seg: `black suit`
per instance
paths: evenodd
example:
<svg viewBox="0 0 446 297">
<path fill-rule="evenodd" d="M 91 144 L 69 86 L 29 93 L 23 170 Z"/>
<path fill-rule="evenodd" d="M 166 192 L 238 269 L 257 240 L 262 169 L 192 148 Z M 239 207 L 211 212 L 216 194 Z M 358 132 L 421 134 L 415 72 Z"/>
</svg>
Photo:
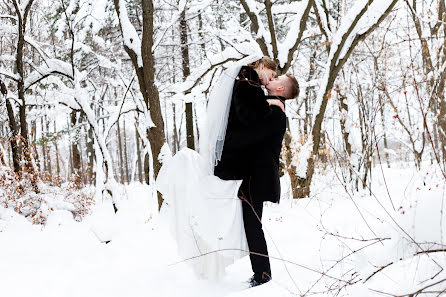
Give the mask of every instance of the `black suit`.
<svg viewBox="0 0 446 297">
<path fill-rule="evenodd" d="M 252 267 L 256 280 L 261 282 L 263 274 L 271 275 L 270 265 L 267 257 L 254 254 L 268 255 L 267 247 L 261 223 L 264 201 L 278 202 L 280 198 L 279 163 L 279 158 L 286 126 L 286 120 L 285 115 L 279 107 L 269 105 L 266 101 L 266 97 L 260 87 L 260 81 L 255 71 L 247 67 L 242 69 L 239 75 L 240 80 L 235 82 L 222 156 L 221 160 L 215 168 L 214 174 L 223 179 L 244 179 L 238 193 L 242 200 L 244 224 L 249 248 Z"/>
</svg>

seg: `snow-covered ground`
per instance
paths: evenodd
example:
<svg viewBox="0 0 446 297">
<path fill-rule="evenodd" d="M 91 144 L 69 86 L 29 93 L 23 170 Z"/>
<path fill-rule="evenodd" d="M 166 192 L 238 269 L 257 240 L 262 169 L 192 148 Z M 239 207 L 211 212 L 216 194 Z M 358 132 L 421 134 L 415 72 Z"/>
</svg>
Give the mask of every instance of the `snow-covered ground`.
<svg viewBox="0 0 446 297">
<path fill-rule="evenodd" d="M 277 296 L 334 296 L 340 292 L 339 296 L 384 296 L 379 291 L 397 295 L 407 294 L 446 278 L 446 273 L 439 268 L 446 265 L 446 252 L 415 254 L 424 250 L 444 249 L 445 222 L 442 218 L 443 200 L 445 196 L 445 184 L 437 165 L 423 164 L 425 169 L 419 172 L 406 164 L 394 164 L 391 169 L 384 168 L 385 184 L 379 166 L 374 169 L 372 180 L 372 196 L 367 190 L 349 195 L 334 174 L 315 176 L 311 199 L 289 200 L 286 179 L 283 180 L 283 199 L 279 205 L 269 204 L 265 207 L 263 220 L 271 259 L 273 281 L 259 287 L 248 289 L 245 281 L 252 275 L 248 256 L 228 267 L 226 277 L 221 281 L 198 280 L 186 263 L 181 261 L 162 212 L 158 215 L 156 202 L 151 197 L 149 187 L 134 183 L 126 188 L 128 199 L 121 202 L 119 212 L 113 217 L 111 206 L 97 202 L 92 214 L 80 222 L 75 222 L 68 211 L 55 211 L 49 217 L 45 226 L 35 225 L 11 210 L 0 207 L 0 296 L 11 297 L 73 297 L 192 296 L 264 297 Z M 435 291 L 446 289 L 446 282 L 428 289 Z M 99 238 L 112 240 L 109 244 L 102 243 Z M 393 262 L 374 275 L 372 273 Z"/>
</svg>

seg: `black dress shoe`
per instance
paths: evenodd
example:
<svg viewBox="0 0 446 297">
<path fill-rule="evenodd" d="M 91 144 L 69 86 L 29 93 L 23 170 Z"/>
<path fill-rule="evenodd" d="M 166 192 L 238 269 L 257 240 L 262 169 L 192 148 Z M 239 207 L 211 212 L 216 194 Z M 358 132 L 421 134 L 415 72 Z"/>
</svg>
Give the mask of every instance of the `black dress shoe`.
<svg viewBox="0 0 446 297">
<path fill-rule="evenodd" d="M 262 275 L 264 276 L 258 277 L 255 275 L 254 275 L 248 280 L 250 288 L 258 286 L 266 283 L 270 281 L 271 279 L 272 278 L 268 275 L 266 274 Z"/>
</svg>

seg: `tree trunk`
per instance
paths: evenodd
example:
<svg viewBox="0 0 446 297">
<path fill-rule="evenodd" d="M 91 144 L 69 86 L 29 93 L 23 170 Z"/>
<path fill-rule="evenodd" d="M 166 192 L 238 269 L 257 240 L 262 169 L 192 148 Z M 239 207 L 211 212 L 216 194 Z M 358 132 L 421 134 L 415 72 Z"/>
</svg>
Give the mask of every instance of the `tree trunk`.
<svg viewBox="0 0 446 297">
<path fill-rule="evenodd" d="M 385 157 L 387 166 L 387 168 L 390 168 L 391 167 L 390 162 L 388 150 L 388 145 L 386 132 L 385 121 L 384 106 L 383 101 L 380 97 L 381 105 L 380 111 L 381 115 L 381 121 L 383 132 L 383 137 L 385 153 Z"/>
<path fill-rule="evenodd" d="M 78 182 L 80 181 L 80 177 L 81 161 L 80 153 L 78 147 L 78 138 L 76 134 L 73 139 L 71 139 L 72 164 L 72 174 L 74 174 L 75 181 Z M 75 127 L 77 123 L 77 113 L 76 111 L 72 111 L 70 116 L 71 122 L 71 128 Z"/>
<path fill-rule="evenodd" d="M 26 22 L 27 16 L 31 7 L 33 0 L 30 0 L 27 4 L 24 10 L 19 9 L 17 1 L 12 1 L 16 10 L 18 25 L 18 30 L 16 54 L 16 70 L 18 74 L 17 89 L 18 95 L 18 99 L 21 103 L 19 107 L 20 132 L 21 136 L 20 142 L 22 143 L 22 151 L 25 163 L 26 172 L 33 174 L 32 183 L 33 187 L 36 192 L 39 192 L 37 185 L 37 181 L 34 175 L 34 168 L 32 163 L 31 152 L 29 141 L 26 117 L 25 83 L 24 62 L 23 64 L 25 38 Z"/>
<path fill-rule="evenodd" d="M 93 132 L 91 127 L 88 127 L 88 132 L 86 136 L 86 144 L 87 150 L 88 166 L 87 170 L 88 182 L 90 184 L 95 184 L 95 176 L 94 172 L 95 154 L 94 147 Z"/>
<path fill-rule="evenodd" d="M 136 126 L 135 129 L 135 136 L 136 142 L 137 160 L 138 178 L 140 183 L 143 183 L 142 164 L 141 155 L 141 147 L 139 137 Z"/>
<path fill-rule="evenodd" d="M 73 173 L 73 155 L 72 146 L 73 145 L 68 145 L 69 149 L 69 163 L 67 167 L 66 176 L 67 180 Z M 68 136 L 69 142 L 70 144 L 72 143 L 71 130 L 70 120 L 67 117 L 67 130 L 69 131 Z"/>
<path fill-rule="evenodd" d="M 340 90 L 339 86 L 337 86 L 339 102 L 340 120 L 341 131 L 344 142 L 346 153 L 347 151 L 347 156 L 346 156 L 348 160 L 351 160 L 352 151 L 351 146 L 348 139 L 349 139 L 349 131 L 348 133 L 345 125 L 346 121 L 346 117 L 348 116 L 348 106 L 345 102 L 346 98 L 346 96 L 341 93 L 340 94 Z M 349 172 L 348 179 L 349 183 L 351 181 L 353 177 L 353 173 L 351 168 L 349 167 L 348 173 Z M 348 165 L 350 164 L 345 164 Z"/>
<path fill-rule="evenodd" d="M 144 156 L 144 168 L 145 178 L 145 182 L 148 186 L 150 183 L 150 167 L 149 154 L 146 152 Z"/>
<path fill-rule="evenodd" d="M 172 103 L 173 115 L 173 154 L 175 155 L 178 150 L 180 149 L 179 146 L 179 137 L 176 122 L 176 112 L 175 103 Z"/>
<path fill-rule="evenodd" d="M 124 152 L 124 156 L 125 174 L 125 181 L 128 185 L 129 183 L 129 171 L 128 160 L 127 147 L 127 143 L 126 130 L 125 119 L 123 119 L 123 130 Z"/>
<path fill-rule="evenodd" d="M 314 172 L 315 160 L 319 153 L 319 148 L 321 137 L 321 130 L 328 101 L 331 96 L 331 91 L 337 76 L 339 72 L 352 53 L 358 43 L 367 37 L 385 18 L 390 12 L 398 1 L 396 0 L 392 0 L 385 12 L 377 19 L 375 23 L 371 26 L 363 33 L 354 35 L 350 45 L 345 50 L 344 47 L 345 43 L 356 25 L 369 8 L 369 4 L 365 5 L 357 15 L 346 32 L 342 37 L 338 46 L 334 51 L 333 55 L 329 54 L 332 58 L 327 66 L 328 76 L 326 83 L 321 88 L 320 96 L 321 102 L 319 109 L 315 118 L 312 133 L 313 146 L 311 155 L 307 162 L 307 173 L 305 178 L 299 177 L 299 189 L 300 197 L 306 197 L 310 195 L 310 186 Z"/>
<path fill-rule="evenodd" d="M 188 35 L 186 17 L 186 8 L 181 12 L 180 19 L 180 34 L 181 44 L 182 64 L 183 80 L 185 80 L 190 74 L 189 47 L 188 46 Z M 194 150 L 195 148 L 194 134 L 193 119 L 193 107 L 191 102 L 186 102 L 185 105 L 186 127 L 186 131 L 187 147 Z"/>
<path fill-rule="evenodd" d="M 46 115 L 45 114 L 45 118 L 46 134 L 45 140 L 47 148 L 47 158 L 46 156 L 47 162 L 47 169 L 50 176 L 52 176 L 53 172 L 52 174 L 51 154 L 51 142 L 49 138 L 49 122 Z"/>
<path fill-rule="evenodd" d="M 60 176 L 60 170 L 59 157 L 58 142 L 58 136 L 56 126 L 56 121 L 53 122 L 54 134 L 54 138 L 53 140 L 55 148 L 56 162 L 56 173 L 59 178 Z"/>
<path fill-rule="evenodd" d="M 22 168 L 20 162 L 20 155 L 19 148 L 17 142 L 18 141 L 17 137 L 18 133 L 15 118 L 13 109 L 9 99 L 6 99 L 6 105 L 8 114 L 9 126 L 12 135 L 9 139 L 12 152 L 12 155 L 14 171 L 19 175 L 22 170 Z"/>
<path fill-rule="evenodd" d="M 159 155 L 165 142 L 164 125 L 161 110 L 158 90 L 155 84 L 155 74 L 156 72 L 153 52 L 154 34 L 154 9 L 152 0 L 142 0 L 143 24 L 141 51 L 142 61 L 142 66 L 140 63 L 138 53 L 133 50 L 124 43 L 124 48 L 129 56 L 136 71 L 139 83 L 141 93 L 143 96 L 146 106 L 149 110 L 152 122 L 154 123 L 154 126 L 147 129 L 146 133 L 150 143 L 153 162 L 153 176 L 156 178 L 162 165 L 159 159 Z M 120 9 L 125 9 L 125 7 L 120 7 L 120 0 L 114 0 L 114 5 L 120 20 L 121 32 L 122 26 L 121 17 L 127 17 L 120 14 Z M 160 209 L 163 202 L 162 195 L 158 191 L 158 207 Z M 150 172 L 146 172 L 148 176 Z M 124 38 L 128 38 L 126 35 Z"/>
<path fill-rule="evenodd" d="M 120 183 L 123 184 L 124 184 L 124 166 L 122 148 L 121 130 L 120 128 L 119 119 L 117 123 L 117 128 L 116 132 L 118 140 L 118 155 L 119 159 L 120 175 Z"/>
<path fill-rule="evenodd" d="M 46 134 L 45 129 L 44 118 L 42 115 L 40 119 L 41 131 L 41 136 L 42 158 L 43 168 L 43 172 L 46 173 L 48 172 L 47 163 L 47 149 Z"/>
</svg>

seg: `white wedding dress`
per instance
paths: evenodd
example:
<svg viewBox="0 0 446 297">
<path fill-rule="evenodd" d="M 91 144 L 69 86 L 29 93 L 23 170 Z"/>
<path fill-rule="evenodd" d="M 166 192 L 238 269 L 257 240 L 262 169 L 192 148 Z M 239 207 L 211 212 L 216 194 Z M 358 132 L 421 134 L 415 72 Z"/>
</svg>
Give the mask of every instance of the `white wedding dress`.
<svg viewBox="0 0 446 297">
<path fill-rule="evenodd" d="M 163 164 L 156 181 L 156 188 L 163 196 L 173 237 L 177 243 L 180 256 L 191 264 L 195 272 L 199 277 L 211 279 L 220 279 L 224 274 L 225 268 L 236 260 L 248 254 L 248 250 L 243 221 L 241 200 L 236 196 L 243 180 L 223 180 L 213 175 L 213 169 L 217 161 L 221 159 L 234 82 L 242 66 L 260 59 L 263 55 L 257 54 L 247 57 L 235 63 L 220 74 L 219 78 L 211 90 L 207 111 L 207 123 L 200 139 L 200 154 L 188 148 L 182 149 L 174 156 Z"/>
<path fill-rule="evenodd" d="M 216 176 L 207 174 L 205 168 L 206 164 L 202 156 L 190 149 L 184 148 L 164 164 L 159 173 L 156 184 L 158 190 L 162 193 L 166 203 L 168 218 L 171 228 L 171 232 L 177 243 L 180 256 L 191 264 L 197 276 L 210 279 L 221 279 L 224 274 L 225 268 L 236 260 L 246 255 L 247 245 L 243 223 L 241 201 L 237 196 L 238 189 L 242 180 L 222 180 Z"/>
</svg>

